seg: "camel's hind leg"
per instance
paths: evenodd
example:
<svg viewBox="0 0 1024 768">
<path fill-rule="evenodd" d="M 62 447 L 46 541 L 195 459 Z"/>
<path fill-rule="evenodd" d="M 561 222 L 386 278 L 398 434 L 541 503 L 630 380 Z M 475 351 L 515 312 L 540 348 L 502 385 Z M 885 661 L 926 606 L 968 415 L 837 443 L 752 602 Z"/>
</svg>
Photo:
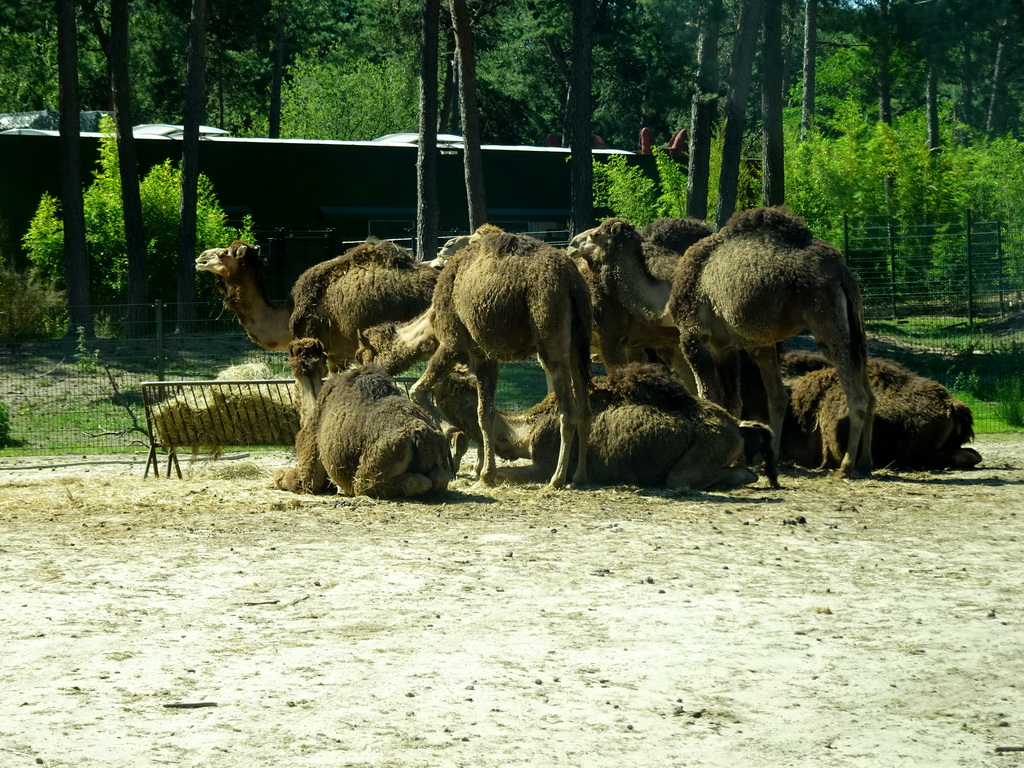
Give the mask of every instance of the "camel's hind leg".
<svg viewBox="0 0 1024 768">
<path fill-rule="evenodd" d="M 574 442 L 579 436 L 579 448 L 573 480 L 574 486 L 586 483 L 586 458 L 590 427 L 590 413 L 589 394 L 582 385 L 581 378 L 571 374 L 568 361 L 556 363 L 548 354 L 539 354 L 540 361 L 547 375 L 549 390 L 555 393 L 559 416 L 560 444 L 556 467 L 547 487 L 553 489 L 564 487 L 566 481 Z"/>
<path fill-rule="evenodd" d="M 495 400 L 498 378 L 498 362 L 490 360 L 475 360 L 474 372 L 477 380 L 478 409 L 477 413 L 482 439 L 481 454 L 477 464 L 480 482 L 492 486 L 495 482 L 496 464 L 493 440 L 493 427 L 495 415 Z"/>
<path fill-rule="evenodd" d="M 838 355 L 835 364 L 839 380 L 847 398 L 849 418 L 849 432 L 846 449 L 838 474 L 843 477 L 862 476 L 870 476 L 873 467 L 872 454 L 872 444 L 875 398 L 865 366 L 856 366 L 848 359 L 839 360 Z"/>
<path fill-rule="evenodd" d="M 777 348 L 774 345 L 750 351 L 751 356 L 759 370 L 765 390 L 769 417 L 769 425 L 772 431 L 772 448 L 776 457 L 780 455 L 782 432 L 789 403 L 789 394 L 783 382 Z"/>
</svg>

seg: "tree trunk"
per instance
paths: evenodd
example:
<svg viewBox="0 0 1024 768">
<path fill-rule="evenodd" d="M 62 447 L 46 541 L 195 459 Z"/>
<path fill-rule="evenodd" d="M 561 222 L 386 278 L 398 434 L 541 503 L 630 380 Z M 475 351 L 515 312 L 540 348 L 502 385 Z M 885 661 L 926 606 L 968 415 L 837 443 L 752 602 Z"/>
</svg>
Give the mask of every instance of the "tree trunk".
<svg viewBox="0 0 1024 768">
<path fill-rule="evenodd" d="M 941 150 L 941 143 L 939 129 L 938 102 L 938 63 L 936 59 L 937 51 L 930 51 L 926 75 L 926 99 L 927 133 L 929 152 L 934 155 Z"/>
<path fill-rule="evenodd" d="M 737 188 L 745 128 L 745 117 L 751 82 L 754 51 L 763 13 L 764 0 L 744 0 L 734 45 L 730 69 L 730 82 L 726 113 L 721 170 L 720 174 L 716 218 L 717 225 L 721 227 L 735 211 L 737 198 Z"/>
<path fill-rule="evenodd" d="M 69 309 L 69 336 L 75 337 L 80 327 L 88 337 L 93 335 L 88 259 L 86 246 L 80 147 L 80 115 L 78 89 L 77 29 L 74 0 L 57 0 L 58 68 L 60 112 L 59 119 L 61 186 L 61 205 L 63 214 L 65 279 Z"/>
<path fill-rule="evenodd" d="M 572 0 L 572 17 L 573 23 L 570 90 L 567 114 L 567 133 L 570 152 L 570 231 L 573 236 L 594 226 L 593 198 L 592 119 L 592 62 L 593 28 L 596 15 L 595 0 Z"/>
<path fill-rule="evenodd" d="M 283 0 L 277 0 L 276 7 L 275 30 L 273 43 L 272 66 L 270 88 L 269 120 L 268 137 L 272 139 L 280 138 L 281 106 L 281 96 L 285 55 L 286 4 Z"/>
<path fill-rule="evenodd" d="M 178 304 L 177 333 L 187 333 L 192 329 L 196 316 L 195 268 L 198 188 L 199 128 L 205 113 L 205 45 L 208 8 L 206 0 L 193 0 L 191 16 L 182 146 L 180 226 L 177 280 L 177 298 Z"/>
<path fill-rule="evenodd" d="M 785 201 L 785 171 L 784 160 L 782 71 L 783 67 L 782 44 L 782 0 L 765 0 L 763 29 L 762 82 L 762 188 L 764 205 L 782 205 Z"/>
<path fill-rule="evenodd" d="M 817 0 L 806 0 L 806 10 L 804 30 L 802 106 L 800 129 L 800 141 L 806 141 L 813 130 L 815 119 L 816 65 L 817 33 Z"/>
<path fill-rule="evenodd" d="M 878 67 L 877 71 L 879 108 L 879 119 L 882 123 L 891 124 L 892 120 L 891 101 L 891 35 L 889 9 L 889 0 L 878 0 L 878 34 L 877 53 Z"/>
<path fill-rule="evenodd" d="M 991 137 L 1002 129 L 1002 118 L 1003 102 L 1005 98 L 1006 80 L 1006 44 L 1008 20 L 1004 20 L 1001 25 L 993 72 L 991 94 L 987 113 L 986 132 Z"/>
<path fill-rule="evenodd" d="M 416 255 L 418 260 L 430 260 L 436 255 L 438 235 L 437 156 L 438 96 L 437 80 L 438 72 L 438 36 L 440 9 L 440 0 L 423 0 L 420 47 L 419 132 L 417 167 L 417 224 Z"/>
<path fill-rule="evenodd" d="M 147 248 L 143 228 L 137 157 L 133 129 L 129 59 L 129 0 L 110 0 L 109 72 L 117 133 L 121 194 L 128 266 L 127 279 L 127 314 L 125 321 L 126 334 L 130 337 L 141 335 L 140 325 L 146 315 L 144 306 L 148 300 Z"/>
<path fill-rule="evenodd" d="M 698 44 L 698 68 L 695 91 L 692 98 L 688 177 L 687 182 L 687 216 L 703 220 L 707 218 L 712 130 L 717 114 L 718 94 L 720 85 L 718 71 L 718 46 L 723 13 L 722 0 L 710 0 L 700 6 L 698 21 L 700 29 Z"/>
<path fill-rule="evenodd" d="M 469 16 L 466 0 L 450 0 L 458 61 L 459 101 L 461 115 L 464 152 L 464 168 L 470 232 L 487 222 L 486 202 L 480 142 L 479 117 L 477 102 L 477 82 L 475 64 L 475 53 Z"/>
</svg>

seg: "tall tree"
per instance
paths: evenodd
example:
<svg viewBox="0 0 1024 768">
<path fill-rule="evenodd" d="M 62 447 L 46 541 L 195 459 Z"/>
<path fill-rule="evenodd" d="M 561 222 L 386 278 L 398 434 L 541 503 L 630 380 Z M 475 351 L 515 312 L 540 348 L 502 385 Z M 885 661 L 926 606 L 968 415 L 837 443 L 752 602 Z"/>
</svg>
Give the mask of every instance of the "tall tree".
<svg viewBox="0 0 1024 768">
<path fill-rule="evenodd" d="M 697 55 L 698 69 L 691 107 L 691 125 L 689 137 L 689 164 L 687 182 L 687 216 L 705 220 L 708 212 L 708 200 L 712 131 L 717 116 L 720 81 L 718 51 L 721 26 L 723 19 L 723 5 L 721 0 L 709 0 L 700 5 L 698 13 L 699 34 Z"/>
<path fill-rule="evenodd" d="M 889 0 L 877 0 L 878 7 L 876 49 L 875 56 L 877 63 L 878 113 L 880 122 L 888 124 L 892 123 L 892 74 L 891 69 L 892 35 Z"/>
<path fill-rule="evenodd" d="M 84 328 L 87 335 L 93 334 L 88 262 L 86 246 L 80 147 L 80 115 L 78 85 L 78 61 L 77 28 L 74 0 L 56 0 L 58 46 L 59 114 L 59 127 L 61 154 L 61 201 L 64 220 L 64 255 L 65 279 L 69 308 L 69 335 L 77 334 L 77 328 Z"/>
<path fill-rule="evenodd" d="M 274 14 L 275 20 L 272 55 L 269 120 L 268 137 L 273 139 L 280 138 L 281 110 L 281 95 L 284 71 L 285 49 L 286 5 L 285 0 L 277 0 L 274 4 Z"/>
<path fill-rule="evenodd" d="M 112 97 L 117 133 L 120 184 L 128 267 L 127 290 L 128 314 L 126 318 L 126 330 L 129 335 L 137 335 L 142 331 L 139 326 L 145 315 L 143 306 L 148 300 L 147 247 L 143 229 L 142 212 L 137 156 L 133 130 L 131 80 L 129 62 L 129 0 L 110 0 L 110 34 L 106 44 Z M 101 26 L 96 25 L 102 41 L 104 36 Z"/>
<path fill-rule="evenodd" d="M 437 246 L 439 213 L 437 187 L 438 75 L 438 45 L 440 0 L 423 0 L 422 9 L 420 50 L 419 131 L 417 169 L 417 224 L 416 255 L 419 260 L 433 258 Z"/>
<path fill-rule="evenodd" d="M 818 31 L 817 18 L 818 0 L 805 0 L 805 16 L 803 46 L 803 65 L 801 117 L 800 128 L 800 141 L 806 141 L 814 127 L 815 115 L 816 66 L 817 60 L 817 37 Z"/>
<path fill-rule="evenodd" d="M 464 153 L 464 168 L 470 232 L 487 222 L 487 213 L 482 160 L 477 93 L 476 59 L 471 24 L 466 0 L 451 0 L 451 11 L 457 51 L 459 96 Z"/>
<path fill-rule="evenodd" d="M 571 156 L 570 171 L 570 230 L 573 235 L 593 227 L 593 198 L 592 132 L 591 127 L 593 106 L 591 93 L 593 65 L 592 49 L 596 6 L 594 0 L 572 0 L 573 33 L 572 38 L 570 99 L 568 104 L 567 131 Z"/>
<path fill-rule="evenodd" d="M 187 81 L 183 127 L 179 251 L 178 255 L 177 286 L 178 305 L 177 326 L 179 332 L 186 332 L 194 322 L 196 315 L 195 269 L 199 158 L 199 129 L 205 113 L 205 48 L 208 11 L 207 0 L 193 0 L 188 51 Z"/>
<path fill-rule="evenodd" d="M 1009 33 L 1010 20 L 1008 18 L 1003 20 L 999 27 L 997 47 L 992 77 L 992 82 L 986 121 L 986 131 L 991 136 L 1002 130 L 1004 105 L 1006 94 L 1006 62 L 1008 51 L 1007 41 Z"/>
<path fill-rule="evenodd" d="M 781 205 L 785 200 L 785 185 L 783 116 L 782 0 L 765 0 L 762 45 L 762 191 L 765 205 Z"/>
<path fill-rule="evenodd" d="M 764 0 L 743 0 L 741 15 L 734 40 L 731 60 L 722 156 L 716 215 L 717 226 L 722 226 L 735 211 L 738 191 L 737 187 L 746 123 L 746 112 L 752 77 L 752 69 L 755 47 L 763 16 Z"/>
</svg>

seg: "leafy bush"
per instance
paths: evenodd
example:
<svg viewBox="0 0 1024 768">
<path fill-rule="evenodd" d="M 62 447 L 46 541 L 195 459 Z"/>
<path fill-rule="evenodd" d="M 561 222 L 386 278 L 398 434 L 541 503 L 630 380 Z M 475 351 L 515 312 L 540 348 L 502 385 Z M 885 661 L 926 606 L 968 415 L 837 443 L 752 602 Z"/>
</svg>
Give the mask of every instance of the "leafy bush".
<svg viewBox="0 0 1024 768">
<path fill-rule="evenodd" d="M 9 410 L 6 404 L 0 401 L 0 448 L 4 448 L 10 446 L 13 442 L 11 439 L 11 431 L 9 414 Z"/>
<path fill-rule="evenodd" d="M 105 121 L 98 166 L 93 179 L 83 196 L 92 301 L 97 305 L 123 302 L 127 283 L 128 262 L 126 252 L 117 145 L 110 121 Z M 176 281 L 167 277 L 175 274 L 179 238 L 180 170 L 168 159 L 149 170 L 140 183 L 144 234 L 147 242 L 147 270 L 150 283 L 150 299 L 175 301 Z M 56 282 L 64 278 L 63 225 L 58 199 L 44 193 L 23 242 L 29 257 L 44 280 Z M 219 246 L 236 239 L 252 239 L 248 219 L 240 230 L 229 226 L 208 178 L 201 176 L 198 186 L 197 231 L 197 248 L 202 249 Z M 203 280 L 198 284 L 209 289 L 211 280 Z"/>
<path fill-rule="evenodd" d="M 43 282 L 32 272 L 16 270 L 8 266 L 0 266 L 0 339 L 9 340 L 53 335 L 64 324 L 65 304 L 64 294 Z"/>
</svg>

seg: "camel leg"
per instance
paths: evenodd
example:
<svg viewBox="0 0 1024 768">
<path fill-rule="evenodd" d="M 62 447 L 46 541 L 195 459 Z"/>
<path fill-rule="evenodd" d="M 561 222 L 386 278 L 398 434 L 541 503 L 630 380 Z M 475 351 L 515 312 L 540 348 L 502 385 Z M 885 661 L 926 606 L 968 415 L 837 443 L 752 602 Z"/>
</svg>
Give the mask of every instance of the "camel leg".
<svg viewBox="0 0 1024 768">
<path fill-rule="evenodd" d="M 548 355 L 539 353 L 538 356 L 547 376 L 549 390 L 555 393 L 559 416 L 560 443 L 558 458 L 555 470 L 548 484 L 548 489 L 557 489 L 565 486 L 573 446 L 579 426 L 580 416 L 571 376 L 568 366 L 556 364 Z M 585 482 L 586 473 L 585 464 L 585 455 L 578 457 L 577 468 L 574 477 L 574 482 Z M 586 430 L 589 435 L 589 423 Z"/>
<path fill-rule="evenodd" d="M 789 394 L 783 382 L 777 348 L 773 345 L 750 351 L 751 357 L 759 369 L 766 394 L 769 418 L 769 425 L 772 431 L 772 447 L 776 458 L 780 455 L 782 431 L 789 404 Z"/>
<path fill-rule="evenodd" d="M 278 469 L 274 476 L 275 484 L 279 489 L 302 494 L 314 494 L 326 492 L 329 486 L 327 471 L 320 458 L 319 450 L 315 443 L 316 435 L 310 436 L 301 429 L 296 439 L 297 466 Z"/>
<path fill-rule="evenodd" d="M 448 424 L 446 417 L 436 406 L 430 396 L 431 391 L 437 384 L 450 370 L 457 360 L 458 354 L 456 350 L 445 346 L 439 346 L 428 361 L 425 371 L 415 383 L 409 388 L 409 397 L 433 418 L 438 425 Z M 450 437 L 454 429 L 445 429 L 446 436 Z"/>
<path fill-rule="evenodd" d="M 735 445 L 728 456 L 717 457 L 706 454 L 706 446 L 703 444 L 684 453 L 670 470 L 666 479 L 666 486 L 675 490 L 702 490 L 715 486 L 725 486 L 734 487 L 757 482 L 758 475 L 743 465 L 735 465 L 742 453 L 742 445 Z"/>
<path fill-rule="evenodd" d="M 724 395 L 718 375 L 715 357 L 705 339 L 698 334 L 686 333 L 680 328 L 680 349 L 683 356 L 692 371 L 695 383 L 697 396 L 724 406 Z"/>
<path fill-rule="evenodd" d="M 849 419 L 849 431 L 845 454 L 837 474 L 841 477 L 870 476 L 873 465 L 871 449 L 875 403 L 875 397 L 864 365 L 857 365 L 846 354 L 836 354 L 831 362 L 835 366 L 840 384 L 847 398 Z"/>
<path fill-rule="evenodd" d="M 589 440 L 592 422 L 592 413 L 588 388 L 585 383 L 585 371 L 579 369 L 579 365 L 573 368 L 572 393 L 574 398 L 576 434 L 578 446 L 578 454 L 577 463 L 572 482 L 573 487 L 580 487 L 586 483 L 588 474 L 588 456 Z"/>
<path fill-rule="evenodd" d="M 495 481 L 496 464 L 493 441 L 493 429 L 495 414 L 495 400 L 498 378 L 498 362 L 490 360 L 476 360 L 474 370 L 477 380 L 478 406 L 478 422 L 480 427 L 482 442 L 481 449 L 482 461 L 478 461 L 479 480 L 486 485 L 493 485 Z"/>
</svg>

